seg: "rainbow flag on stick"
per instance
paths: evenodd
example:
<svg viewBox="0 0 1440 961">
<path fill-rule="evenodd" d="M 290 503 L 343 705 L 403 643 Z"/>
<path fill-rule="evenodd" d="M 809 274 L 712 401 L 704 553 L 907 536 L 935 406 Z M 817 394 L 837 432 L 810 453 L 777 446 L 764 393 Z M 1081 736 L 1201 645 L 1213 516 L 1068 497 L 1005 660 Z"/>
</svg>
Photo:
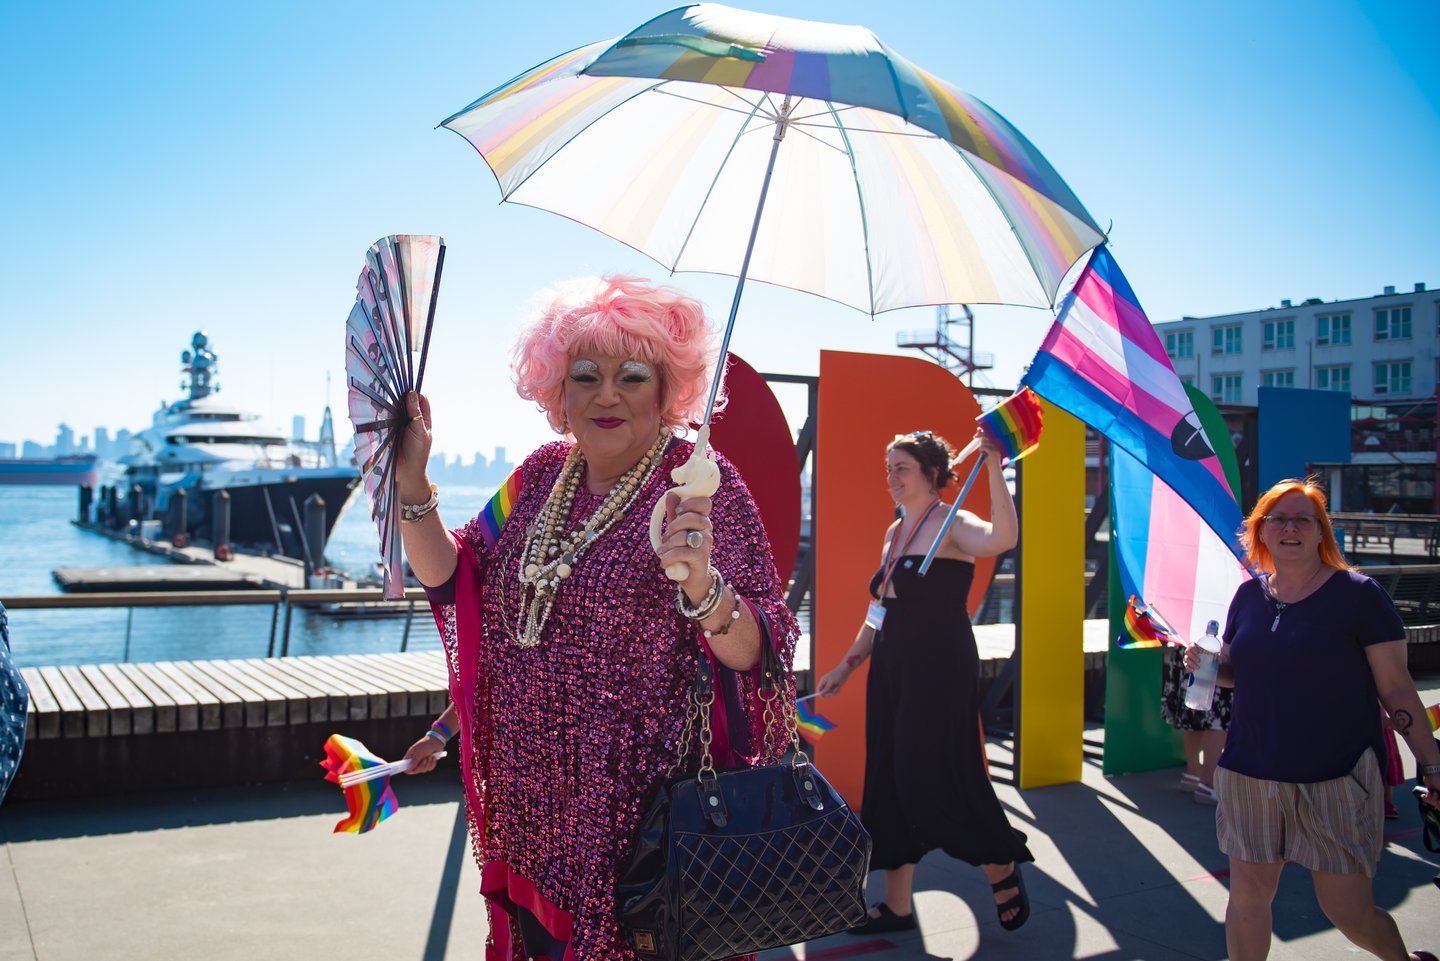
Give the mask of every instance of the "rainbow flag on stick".
<svg viewBox="0 0 1440 961">
<path fill-rule="evenodd" d="M 390 785 L 388 776 L 342 787 L 349 814 L 335 825 L 334 832 L 366 833 L 374 828 L 398 809 L 398 804 Z M 340 785 L 342 775 L 384 765 L 384 761 L 372 753 L 359 741 L 333 733 L 324 744 L 325 759 L 318 763 L 328 771 L 324 779 Z"/>
<path fill-rule="evenodd" d="M 1005 462 L 1012 463 L 1037 449 L 1043 428 L 1043 410 L 1036 395 L 1028 388 L 1023 388 L 990 411 L 977 418 L 977 424 L 1001 445 L 1005 452 Z"/>
<path fill-rule="evenodd" d="M 1146 606 L 1138 597 L 1131 595 L 1128 601 L 1123 630 L 1117 639 L 1117 648 L 1124 650 L 1160 647 L 1167 643 L 1179 645 L 1184 644 L 1179 635 L 1153 607 Z"/>
<path fill-rule="evenodd" d="M 800 736 L 813 746 L 828 731 L 834 728 L 835 724 L 817 712 L 804 701 L 796 701 L 796 712 L 797 728 Z"/>
<path fill-rule="evenodd" d="M 1037 449 L 1043 427 L 1043 411 L 1035 394 L 1027 388 L 1023 388 L 990 411 L 977 417 L 976 421 L 982 431 L 998 442 L 1005 452 L 1002 463 L 1013 463 Z M 957 514 L 978 477 L 985 458 L 983 454 L 977 460 L 957 496 L 919 568 L 920 576 L 926 575 Z M 979 446 L 979 439 L 974 439 L 950 463 L 955 466 L 967 459 Z"/>
<path fill-rule="evenodd" d="M 1440 704 L 1430 706 L 1426 709 L 1426 713 L 1432 732 L 1440 731 Z"/>
</svg>

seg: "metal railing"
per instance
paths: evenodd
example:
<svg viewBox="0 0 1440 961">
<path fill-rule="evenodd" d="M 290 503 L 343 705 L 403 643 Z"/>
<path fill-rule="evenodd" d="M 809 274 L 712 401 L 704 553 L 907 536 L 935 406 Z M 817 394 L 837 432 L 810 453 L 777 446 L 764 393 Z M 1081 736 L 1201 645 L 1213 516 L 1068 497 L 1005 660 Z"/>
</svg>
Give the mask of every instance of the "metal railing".
<svg viewBox="0 0 1440 961">
<path fill-rule="evenodd" d="M 1331 523 L 1346 532 L 1345 550 L 1363 554 L 1388 553 L 1392 559 L 1398 556 L 1425 557 L 1435 560 L 1440 553 L 1440 516 L 1424 514 L 1380 514 L 1337 512 L 1331 514 Z"/>
<path fill-rule="evenodd" d="M 122 608 L 128 610 L 123 659 L 128 661 L 135 608 L 155 608 L 217 606 L 273 606 L 267 657 L 275 657 L 278 639 L 280 657 L 288 657 L 294 608 L 320 607 L 327 604 L 356 604 L 393 609 L 394 615 L 406 617 L 400 648 L 406 652 L 417 603 L 425 610 L 426 595 L 422 588 L 408 588 L 403 600 L 386 601 L 380 588 L 337 590 L 300 589 L 138 592 L 103 592 L 7 597 L 0 599 L 7 610 L 69 610 L 103 608 Z"/>
</svg>

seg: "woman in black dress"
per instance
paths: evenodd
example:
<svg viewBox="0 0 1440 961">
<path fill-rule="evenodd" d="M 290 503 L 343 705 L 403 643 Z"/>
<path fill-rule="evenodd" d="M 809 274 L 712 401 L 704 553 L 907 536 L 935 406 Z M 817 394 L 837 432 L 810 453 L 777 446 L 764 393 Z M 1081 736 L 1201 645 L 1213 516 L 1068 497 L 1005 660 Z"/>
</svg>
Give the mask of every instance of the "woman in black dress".
<svg viewBox="0 0 1440 961">
<path fill-rule="evenodd" d="M 917 571 L 950 509 L 938 494 L 953 479 L 951 446 L 926 430 L 898 436 L 887 448 L 887 481 L 902 516 L 886 532 L 881 568 L 870 583 L 873 600 L 866 621 L 842 663 L 817 681 L 817 694 L 836 693 L 865 658 L 872 658 L 866 690 L 866 759 L 862 819 L 874 841 L 872 866 L 885 871 L 885 895 L 852 933 L 869 934 L 915 928 L 911 897 L 915 864 L 935 848 L 983 869 L 995 893 L 997 914 L 1005 929 L 1019 928 L 1030 914 L 1019 863 L 1033 860 L 1022 834 L 1011 827 L 988 779 L 978 708 L 978 656 L 966 605 L 976 557 L 999 555 L 1015 545 L 1019 531 L 1014 504 L 1001 472 L 1002 449 L 979 432 L 991 496 L 992 522 L 961 509 L 924 578 Z"/>
</svg>

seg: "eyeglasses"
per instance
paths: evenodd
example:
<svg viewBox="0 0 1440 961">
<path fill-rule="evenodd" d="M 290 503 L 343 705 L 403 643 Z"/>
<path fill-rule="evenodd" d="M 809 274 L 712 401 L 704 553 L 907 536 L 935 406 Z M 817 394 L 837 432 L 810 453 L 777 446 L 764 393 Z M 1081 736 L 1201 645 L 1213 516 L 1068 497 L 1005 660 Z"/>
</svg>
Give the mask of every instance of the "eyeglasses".
<svg viewBox="0 0 1440 961">
<path fill-rule="evenodd" d="M 1281 514 L 1270 514 L 1263 517 L 1265 523 L 1272 524 L 1281 529 L 1292 526 L 1298 531 L 1307 532 L 1314 528 L 1317 523 L 1317 519 L 1314 515 L 1306 514 L 1289 515 Z"/>
<path fill-rule="evenodd" d="M 917 440 L 927 440 L 933 438 L 933 432 L 928 430 L 911 431 L 909 436 L 910 436 Z"/>
</svg>

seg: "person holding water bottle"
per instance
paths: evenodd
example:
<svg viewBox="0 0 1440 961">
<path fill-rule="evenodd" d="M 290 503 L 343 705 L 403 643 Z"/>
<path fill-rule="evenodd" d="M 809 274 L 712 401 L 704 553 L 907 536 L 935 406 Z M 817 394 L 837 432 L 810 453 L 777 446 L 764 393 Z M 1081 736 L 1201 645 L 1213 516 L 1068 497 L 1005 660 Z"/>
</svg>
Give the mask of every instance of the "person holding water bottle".
<svg viewBox="0 0 1440 961">
<path fill-rule="evenodd" d="M 1170 646 L 1165 655 L 1161 700 L 1161 716 L 1164 721 L 1182 733 L 1186 765 L 1179 784 L 1181 789 L 1190 793 L 1195 803 L 1213 806 L 1218 802 L 1213 788 L 1215 769 L 1226 739 L 1232 711 L 1232 691 L 1228 688 L 1193 680 L 1196 676 L 1185 671 L 1183 649 Z M 1196 642 L 1215 657 L 1208 662 L 1217 667 L 1222 643 L 1218 636 L 1219 624 L 1211 620 L 1213 630 Z"/>
<path fill-rule="evenodd" d="M 1371 884 L 1383 843 L 1384 744 L 1377 700 L 1414 755 L 1427 803 L 1440 807 L 1440 745 L 1432 738 L 1419 697 L 1407 670 L 1405 627 L 1384 589 L 1345 563 L 1332 531 L 1325 495 L 1313 480 L 1282 480 L 1259 498 L 1240 535 L 1250 564 L 1261 575 L 1238 588 L 1227 615 L 1217 674 L 1218 685 L 1234 688 L 1233 718 L 1216 775 L 1218 841 L 1230 864 L 1230 895 L 1225 918 L 1227 950 L 1232 961 L 1257 961 L 1267 956 L 1272 936 L 1271 906 L 1285 861 L 1310 869 L 1317 899 L 1329 920 L 1352 942 L 1380 959 L 1436 961 L 1428 951 L 1407 952 L 1393 919 L 1375 903 Z M 1202 650 L 1194 645 L 1185 653 L 1185 666 L 1193 672 L 1202 666 Z"/>
</svg>

